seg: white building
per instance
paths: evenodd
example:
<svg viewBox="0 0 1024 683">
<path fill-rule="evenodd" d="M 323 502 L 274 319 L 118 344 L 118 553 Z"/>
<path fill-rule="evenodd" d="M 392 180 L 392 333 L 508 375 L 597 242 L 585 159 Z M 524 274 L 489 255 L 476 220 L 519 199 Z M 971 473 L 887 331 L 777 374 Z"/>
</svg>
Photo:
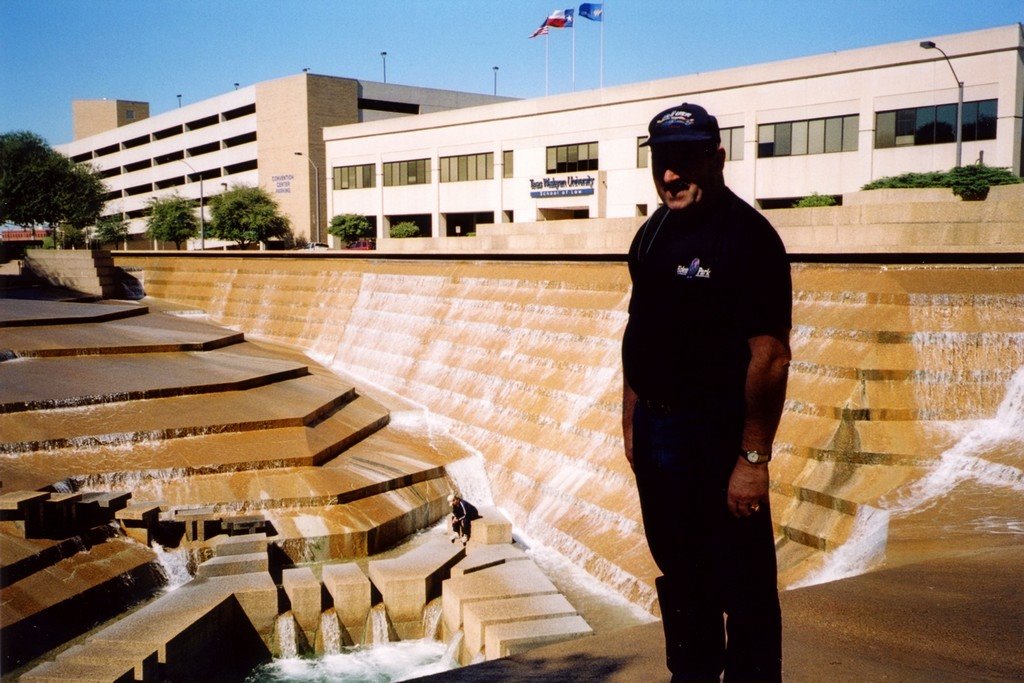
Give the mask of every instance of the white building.
<svg viewBox="0 0 1024 683">
<path fill-rule="evenodd" d="M 260 186 L 269 191 L 277 200 L 296 233 L 314 242 L 327 242 L 326 196 L 319 190 L 328 176 L 322 131 L 325 126 L 386 119 L 509 100 L 505 97 L 422 88 L 303 73 L 244 87 L 150 117 L 148 103 L 117 100 L 86 100 L 73 103 L 75 140 L 55 148 L 76 161 L 90 163 L 101 172 L 109 191 L 103 215 L 121 214 L 130 219 L 131 246 L 145 248 L 151 244 L 143 236 L 149 200 L 175 193 L 199 202 L 234 185 Z"/>
<path fill-rule="evenodd" d="M 478 223 L 523 223 L 571 218 L 624 218 L 649 214 L 656 206 L 644 141 L 648 120 L 660 110 L 684 101 L 699 103 L 716 115 L 723 130 L 727 182 L 740 196 L 762 208 L 787 206 L 795 199 L 816 193 L 836 196 L 858 190 L 869 181 L 906 172 L 947 170 L 956 164 L 955 124 L 958 106 L 958 79 L 963 82 L 962 163 L 983 162 L 1021 174 L 1024 74 L 1022 25 L 944 36 L 924 36 L 943 50 L 923 48 L 918 40 L 571 94 L 493 104 L 420 116 L 325 128 L 328 215 L 359 214 L 369 217 L 383 238 L 387 227 L 408 219 L 419 224 L 424 235 L 451 236 L 473 233 Z"/>
</svg>

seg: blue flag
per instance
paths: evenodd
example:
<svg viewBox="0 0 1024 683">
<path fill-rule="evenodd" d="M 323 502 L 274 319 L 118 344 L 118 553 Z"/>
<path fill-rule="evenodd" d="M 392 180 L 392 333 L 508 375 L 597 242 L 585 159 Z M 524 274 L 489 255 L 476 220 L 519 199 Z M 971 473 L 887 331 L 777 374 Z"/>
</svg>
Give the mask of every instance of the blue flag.
<svg viewBox="0 0 1024 683">
<path fill-rule="evenodd" d="M 584 3 L 579 6 L 579 16 L 594 21 L 603 21 L 603 3 Z"/>
</svg>

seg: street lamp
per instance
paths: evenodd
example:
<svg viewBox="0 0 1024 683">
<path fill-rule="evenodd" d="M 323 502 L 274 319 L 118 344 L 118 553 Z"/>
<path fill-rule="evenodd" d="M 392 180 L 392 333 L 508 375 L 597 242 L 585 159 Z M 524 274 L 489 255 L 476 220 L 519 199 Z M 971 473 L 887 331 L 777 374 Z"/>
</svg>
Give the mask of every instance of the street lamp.
<svg viewBox="0 0 1024 683">
<path fill-rule="evenodd" d="M 182 95 L 180 94 L 177 95 L 178 104 L 178 108 L 181 108 L 181 101 Z"/>
<path fill-rule="evenodd" d="M 964 82 L 959 79 L 949 58 L 944 51 L 940 48 L 932 41 L 921 41 L 919 44 L 922 49 L 936 49 L 942 54 L 950 68 L 958 87 L 958 98 L 956 128 L 956 167 L 961 167 L 962 163 L 962 116 L 963 104 Z"/>
<path fill-rule="evenodd" d="M 494 85 L 493 94 L 496 95 L 497 93 L 497 80 L 499 68 L 498 66 L 493 66 L 494 80 Z"/>
<path fill-rule="evenodd" d="M 302 152 L 297 151 L 293 153 L 298 156 L 305 156 L 310 165 L 313 167 L 315 174 L 316 196 L 316 243 L 323 243 L 321 236 L 320 225 L 321 225 L 320 212 L 320 194 L 319 171 L 317 165 L 309 157 Z"/>
<path fill-rule="evenodd" d="M 383 82 L 385 83 L 387 82 L 386 69 L 386 60 L 387 52 L 383 51 L 379 54 L 382 58 L 383 72 Z"/>
<path fill-rule="evenodd" d="M 200 249 L 205 251 L 205 226 L 204 203 L 203 177 L 201 173 L 196 172 L 194 168 L 183 159 L 179 160 L 190 169 L 194 174 L 199 176 L 200 188 L 200 219 L 201 225 L 200 238 L 201 242 Z"/>
</svg>

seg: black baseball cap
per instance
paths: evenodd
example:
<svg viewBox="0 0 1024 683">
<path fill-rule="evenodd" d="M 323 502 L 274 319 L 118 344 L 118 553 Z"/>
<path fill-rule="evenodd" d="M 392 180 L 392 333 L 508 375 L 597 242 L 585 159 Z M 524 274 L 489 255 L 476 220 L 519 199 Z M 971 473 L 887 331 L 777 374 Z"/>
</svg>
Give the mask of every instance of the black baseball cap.
<svg viewBox="0 0 1024 683">
<path fill-rule="evenodd" d="M 720 129 L 716 118 L 708 113 L 704 108 L 695 104 L 683 103 L 658 113 L 651 121 L 648 127 L 649 137 L 641 146 L 651 146 L 669 143 L 709 143 L 720 144 Z"/>
</svg>

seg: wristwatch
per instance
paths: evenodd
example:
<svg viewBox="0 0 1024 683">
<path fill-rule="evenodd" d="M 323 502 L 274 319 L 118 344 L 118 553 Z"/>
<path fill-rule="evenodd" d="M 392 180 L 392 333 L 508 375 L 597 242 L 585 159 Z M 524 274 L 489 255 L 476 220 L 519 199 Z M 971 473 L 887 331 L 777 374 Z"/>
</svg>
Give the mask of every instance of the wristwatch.
<svg viewBox="0 0 1024 683">
<path fill-rule="evenodd" d="M 749 463 L 754 464 L 768 463 L 772 458 L 771 454 L 760 453 L 756 450 L 744 450 L 742 455 Z"/>
</svg>

